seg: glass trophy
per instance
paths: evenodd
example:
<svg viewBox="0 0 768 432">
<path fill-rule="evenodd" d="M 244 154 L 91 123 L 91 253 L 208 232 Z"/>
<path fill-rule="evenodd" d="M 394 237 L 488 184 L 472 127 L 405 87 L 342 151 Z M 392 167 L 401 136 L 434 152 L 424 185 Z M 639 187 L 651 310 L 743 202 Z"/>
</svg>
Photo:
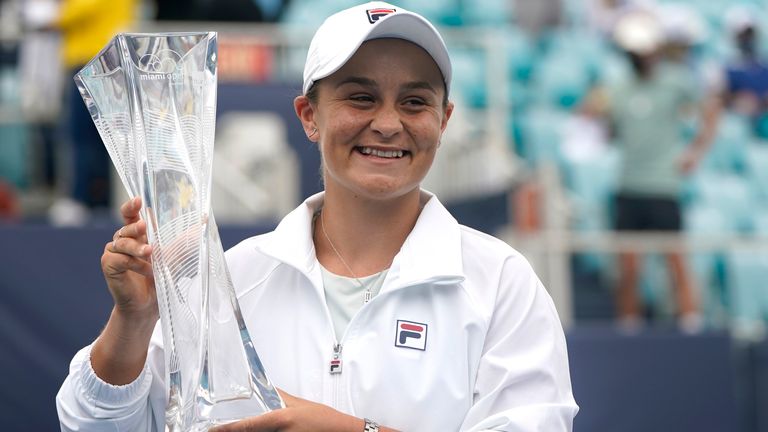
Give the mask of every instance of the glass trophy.
<svg viewBox="0 0 768 432">
<path fill-rule="evenodd" d="M 227 268 L 210 200 L 217 87 L 217 33 L 119 34 L 75 76 L 77 86 L 129 196 L 142 196 L 141 217 L 147 222 L 148 240 L 153 247 L 152 263 L 164 342 L 168 399 L 166 413 L 166 431 L 204 431 L 214 426 L 284 407 L 282 400 L 266 375 L 243 319 Z"/>
</svg>

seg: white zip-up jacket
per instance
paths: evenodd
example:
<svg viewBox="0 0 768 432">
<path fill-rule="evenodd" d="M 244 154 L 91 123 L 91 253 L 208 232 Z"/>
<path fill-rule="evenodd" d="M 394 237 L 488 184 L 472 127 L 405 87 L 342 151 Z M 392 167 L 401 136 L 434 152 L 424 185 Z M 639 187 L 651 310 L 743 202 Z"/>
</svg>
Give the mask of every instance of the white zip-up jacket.
<svg viewBox="0 0 768 432">
<path fill-rule="evenodd" d="M 244 317 L 262 361 L 274 385 L 294 395 L 331 406 L 341 411 L 404 431 L 534 431 L 551 432 L 570 431 L 578 408 L 572 396 L 565 340 L 553 303 L 526 260 L 502 241 L 458 224 L 436 198 L 425 194 L 426 203 L 417 222 L 393 262 L 380 292 L 353 317 L 341 341 L 337 341 L 324 296 L 320 269 L 312 241 L 312 216 L 322 205 L 323 193 L 313 196 L 283 219 L 275 231 L 245 240 L 227 252 L 227 260 Z M 162 338 L 158 326 L 153 336 L 146 365 L 139 379 L 125 386 L 110 386 L 96 377 L 89 363 L 89 346 L 80 351 L 72 361 L 70 372 L 56 399 L 62 430 L 95 431 L 163 430 L 166 397 Z M 329 373 L 335 345 L 341 344 L 341 374 Z"/>
</svg>

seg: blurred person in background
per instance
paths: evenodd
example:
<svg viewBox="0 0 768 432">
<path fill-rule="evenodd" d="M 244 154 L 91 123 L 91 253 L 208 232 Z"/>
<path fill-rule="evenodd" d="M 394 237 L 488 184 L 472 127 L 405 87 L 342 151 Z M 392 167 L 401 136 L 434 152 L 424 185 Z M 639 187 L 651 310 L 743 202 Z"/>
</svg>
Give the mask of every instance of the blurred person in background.
<svg viewBox="0 0 768 432">
<path fill-rule="evenodd" d="M 726 14 L 726 26 L 738 52 L 737 57 L 729 62 L 725 67 L 724 94 L 725 102 L 731 110 L 750 119 L 753 123 L 755 131 L 761 137 L 768 138 L 768 62 L 761 58 L 758 45 L 759 31 L 757 20 L 759 13 L 751 8 L 743 5 L 730 8 Z"/>
<path fill-rule="evenodd" d="M 87 222 L 93 209 L 105 209 L 110 205 L 111 183 L 111 163 L 107 152 L 77 89 L 71 77 L 98 53 L 115 34 L 129 29 L 134 22 L 139 2 L 135 0 L 96 1 L 92 0 L 62 0 L 54 28 L 62 32 L 62 53 L 67 79 L 67 90 L 63 120 L 64 139 L 71 150 L 68 178 L 63 180 L 68 191 L 67 196 L 56 200 L 48 212 L 52 223 L 58 225 L 81 225 Z"/>
<path fill-rule="evenodd" d="M 513 4 L 513 15 L 518 26 L 522 28 L 535 39 L 544 34 L 549 30 L 557 27 L 563 22 L 563 7 L 562 0 L 538 0 L 534 1 L 526 0 L 515 0 Z"/>
<path fill-rule="evenodd" d="M 304 133 L 321 153 L 324 191 L 311 197 L 284 218 L 273 232 L 247 239 L 227 252 L 227 262 L 248 328 L 258 332 L 253 342 L 273 383 L 282 390 L 287 407 L 222 427 L 226 431 L 388 432 L 396 429 L 410 431 L 570 431 L 577 408 L 572 394 L 564 334 L 551 298 L 525 259 L 502 241 L 458 224 L 438 200 L 419 186 L 431 167 L 454 108 L 449 99 L 452 70 L 447 48 L 437 30 L 425 18 L 383 2 L 370 2 L 337 13 L 325 20 L 311 41 L 304 70 L 303 93 L 292 102 Z M 105 247 L 101 266 L 115 303 L 104 332 L 72 360 L 70 372 L 56 399 L 62 430 L 162 430 L 167 400 L 162 342 L 150 256 L 154 253 L 147 243 L 145 221 L 139 220 L 140 198 L 122 205 L 125 224 Z"/>
<path fill-rule="evenodd" d="M 21 13 L 24 32 L 20 47 L 19 64 L 21 111 L 25 120 L 34 134 L 39 150 L 36 160 L 39 166 L 41 180 L 45 187 L 52 190 L 56 185 L 57 140 L 56 131 L 61 113 L 64 86 L 61 57 L 61 42 L 59 33 L 52 29 L 52 23 L 57 19 L 59 0 L 27 0 L 22 3 Z"/>
<path fill-rule="evenodd" d="M 652 8 L 655 4 L 655 0 L 583 0 L 583 6 L 585 11 L 587 24 L 592 30 L 609 39 L 612 37 L 612 33 L 618 20 L 626 11 L 637 7 Z"/>
<path fill-rule="evenodd" d="M 618 19 L 613 34 L 617 45 L 624 50 L 631 64 L 632 74 L 626 81 L 609 90 L 607 107 L 615 141 L 624 153 L 615 205 L 615 228 L 620 231 L 661 231 L 678 232 L 682 229 L 681 207 L 679 199 L 683 177 L 691 173 L 704 156 L 713 138 L 715 125 L 714 114 L 711 110 L 702 110 L 701 126 L 692 142 L 684 147 L 682 129 L 686 116 L 699 107 L 700 101 L 695 81 L 680 67 L 671 67 L 660 60 L 660 51 L 663 41 L 663 30 L 658 16 L 649 10 L 639 8 L 627 12 Z M 617 313 L 620 326 L 628 330 L 638 330 L 642 325 L 644 315 L 638 293 L 640 258 L 637 253 L 623 253 L 619 255 L 620 269 L 617 297 Z M 666 255 L 668 269 L 676 296 L 680 328 L 687 332 L 699 332 L 703 323 L 693 282 L 682 253 L 673 252 Z"/>
</svg>

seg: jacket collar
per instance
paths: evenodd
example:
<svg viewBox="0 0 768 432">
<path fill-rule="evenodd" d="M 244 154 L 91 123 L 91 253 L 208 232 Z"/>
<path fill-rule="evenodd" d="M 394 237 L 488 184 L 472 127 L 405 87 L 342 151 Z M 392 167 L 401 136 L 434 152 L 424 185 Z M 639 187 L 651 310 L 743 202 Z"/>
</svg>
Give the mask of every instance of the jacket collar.
<svg viewBox="0 0 768 432">
<path fill-rule="evenodd" d="M 459 224 L 435 196 L 423 190 L 421 200 L 424 206 L 416 224 L 393 261 L 387 278 L 397 278 L 391 281 L 398 286 L 406 286 L 427 282 L 439 284 L 452 284 L 464 281 L 461 246 L 461 230 Z M 324 198 L 324 191 L 310 197 L 283 219 L 266 241 L 257 246 L 261 252 L 295 268 L 313 280 L 317 279 L 314 274 L 318 267 L 312 236 L 312 217 L 322 206 Z"/>
</svg>

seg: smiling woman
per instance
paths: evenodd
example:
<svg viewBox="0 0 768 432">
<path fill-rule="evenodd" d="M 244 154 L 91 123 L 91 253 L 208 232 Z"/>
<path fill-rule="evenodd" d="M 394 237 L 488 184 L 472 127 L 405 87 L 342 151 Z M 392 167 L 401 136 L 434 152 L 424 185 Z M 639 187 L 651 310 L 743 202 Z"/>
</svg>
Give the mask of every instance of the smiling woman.
<svg viewBox="0 0 768 432">
<path fill-rule="evenodd" d="M 317 88 L 317 97 L 313 103 L 307 96 L 299 96 L 295 101 L 296 111 L 307 131 L 318 127 L 319 133 L 311 139 L 319 143 L 323 161 L 326 192 L 326 212 L 331 213 L 334 199 L 354 200 L 343 206 L 374 199 L 369 204 L 376 206 L 375 200 L 392 199 L 410 201 L 412 207 L 418 208 L 419 185 L 430 168 L 442 134 L 453 110 L 453 104 L 443 106 L 442 102 L 446 90 L 440 70 L 430 55 L 420 46 L 402 39 L 387 38 L 366 41 L 340 69 L 314 83 Z"/>
<path fill-rule="evenodd" d="M 437 198 L 419 187 L 430 168 L 454 108 L 450 102 L 451 64 L 441 36 L 425 18 L 386 3 L 374 2 L 344 10 L 328 18 L 313 37 L 305 68 L 303 94 L 294 99 L 294 108 L 309 140 L 316 143 L 322 156 L 325 191 L 310 198 L 283 219 L 274 232 L 247 239 L 228 252 L 227 259 L 247 325 L 255 335 L 254 343 L 274 384 L 281 389 L 287 408 L 219 427 L 225 431 L 351 431 L 569 431 L 578 408 L 572 396 L 564 335 L 551 299 L 525 259 L 502 241 L 458 224 Z M 107 247 L 101 262 L 116 304 L 107 327 L 94 344 L 78 353 L 57 400 L 63 430 L 99 429 L 161 430 L 165 405 L 162 367 L 163 343 L 159 330 L 151 331 L 158 315 L 146 287 L 152 280 L 144 223 L 137 220 L 139 202 L 128 202 L 123 209 L 127 227 L 121 231 L 120 244 Z"/>
</svg>

